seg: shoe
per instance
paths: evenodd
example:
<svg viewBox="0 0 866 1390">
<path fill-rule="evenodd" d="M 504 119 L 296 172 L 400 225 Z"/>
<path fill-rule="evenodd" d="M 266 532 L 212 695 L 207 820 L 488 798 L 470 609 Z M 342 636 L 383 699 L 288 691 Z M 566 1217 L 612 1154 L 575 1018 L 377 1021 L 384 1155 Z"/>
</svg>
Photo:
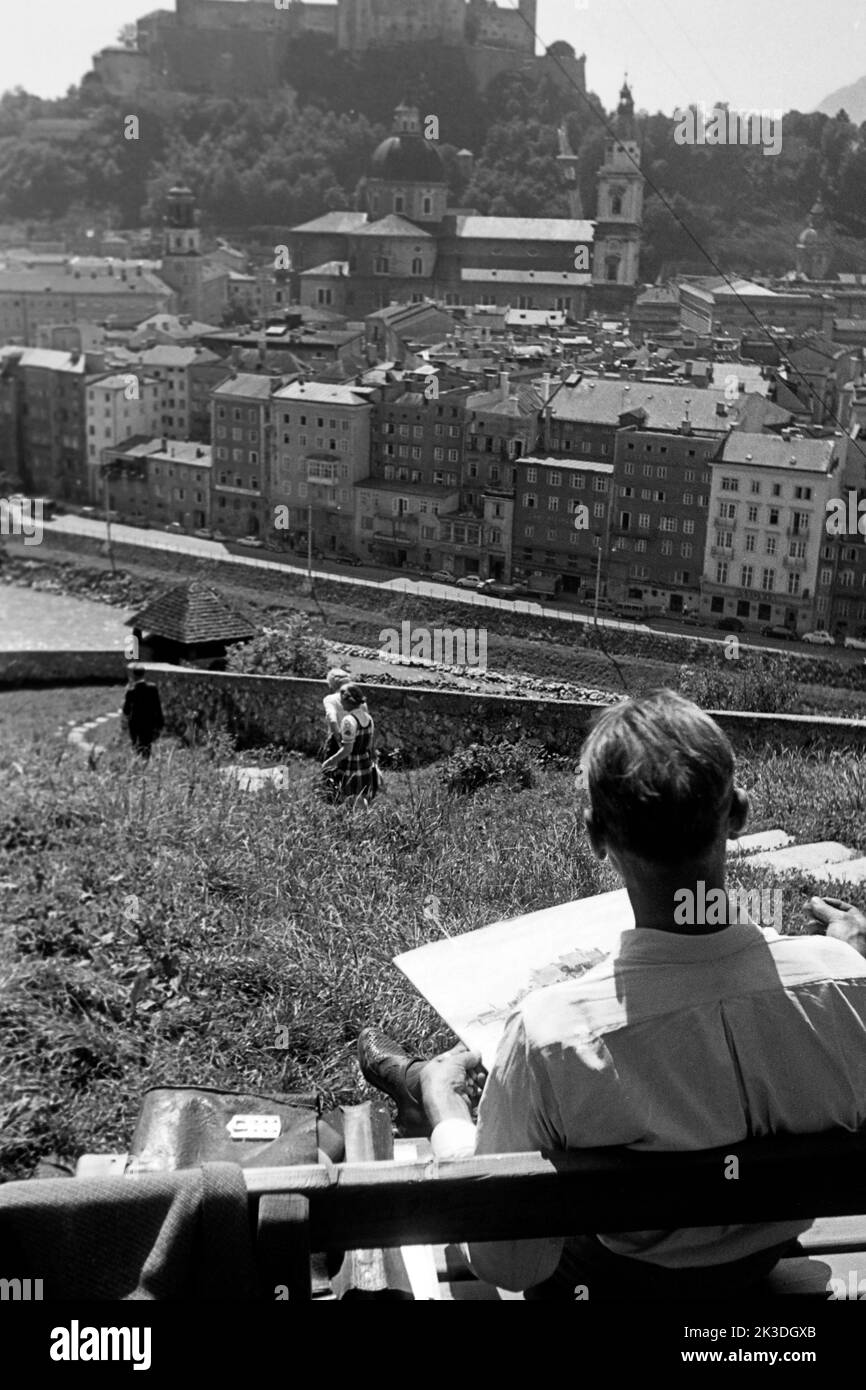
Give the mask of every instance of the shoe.
<svg viewBox="0 0 866 1390">
<path fill-rule="evenodd" d="M 362 1030 L 357 1047 L 359 1064 L 363 1075 L 370 1084 L 393 1099 L 397 1107 L 397 1128 L 403 1137 L 429 1137 L 431 1128 L 420 1101 L 412 1095 L 407 1085 L 406 1076 L 411 1063 L 426 1059 L 410 1057 L 402 1048 L 379 1029 L 370 1027 Z"/>
</svg>

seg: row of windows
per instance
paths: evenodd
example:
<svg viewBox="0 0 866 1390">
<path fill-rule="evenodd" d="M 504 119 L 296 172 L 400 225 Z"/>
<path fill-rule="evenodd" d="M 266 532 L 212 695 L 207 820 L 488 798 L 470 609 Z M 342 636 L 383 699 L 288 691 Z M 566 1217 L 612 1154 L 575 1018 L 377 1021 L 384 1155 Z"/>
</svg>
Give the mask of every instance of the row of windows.
<svg viewBox="0 0 866 1390">
<path fill-rule="evenodd" d="M 726 475 L 721 478 L 721 490 L 727 492 L 738 493 L 740 489 L 740 479 L 733 475 Z M 813 496 L 813 490 L 811 486 L 797 485 L 794 488 L 794 499 L 800 501 L 811 501 Z M 762 487 L 760 480 L 750 480 L 750 495 L 761 495 Z M 770 495 L 775 498 L 782 497 L 782 485 L 778 483 L 772 483 Z"/>
<path fill-rule="evenodd" d="M 761 581 L 759 586 L 755 585 L 755 571 L 753 566 L 749 565 L 741 567 L 739 588 L 750 589 L 758 587 L 761 592 L 771 593 L 776 591 L 776 572 L 770 568 L 761 569 L 760 575 Z M 787 594 L 791 597 L 799 596 L 801 589 L 801 576 L 799 572 L 793 571 L 787 575 Z M 728 561 L 720 561 L 716 567 L 716 584 L 728 585 L 730 568 Z"/>
</svg>

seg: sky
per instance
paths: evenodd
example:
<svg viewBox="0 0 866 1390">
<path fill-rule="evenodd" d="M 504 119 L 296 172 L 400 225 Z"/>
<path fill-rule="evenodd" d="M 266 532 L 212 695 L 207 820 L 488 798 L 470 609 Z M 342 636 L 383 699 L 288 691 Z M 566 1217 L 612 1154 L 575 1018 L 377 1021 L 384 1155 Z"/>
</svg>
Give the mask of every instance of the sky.
<svg viewBox="0 0 866 1390">
<path fill-rule="evenodd" d="M 539 0 L 539 35 L 544 44 L 562 37 L 587 56 L 587 85 L 612 109 L 626 69 L 639 107 L 668 112 L 693 100 L 710 106 L 723 98 L 738 110 L 810 110 L 833 91 L 866 75 L 866 8 L 862 0 L 826 0 L 823 7 L 814 0 Z M 89 69 L 92 53 L 115 42 L 119 27 L 156 8 L 174 9 L 173 0 L 118 0 L 45 0 L 17 5 L 5 0 L 0 46 L 0 92 L 19 85 L 41 96 L 60 96 Z M 499 0 L 514 7 L 517 0 Z"/>
</svg>

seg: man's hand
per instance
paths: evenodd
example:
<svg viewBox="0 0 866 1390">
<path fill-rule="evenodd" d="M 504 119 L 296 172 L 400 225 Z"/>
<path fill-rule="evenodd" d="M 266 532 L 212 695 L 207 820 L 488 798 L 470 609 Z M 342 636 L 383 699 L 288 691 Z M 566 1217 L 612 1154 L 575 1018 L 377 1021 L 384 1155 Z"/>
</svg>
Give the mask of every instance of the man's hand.
<svg viewBox="0 0 866 1390">
<path fill-rule="evenodd" d="M 810 919 L 807 925 L 809 934 L 825 934 L 829 937 L 844 941 L 866 958 L 866 917 L 855 907 L 842 899 L 813 897 L 809 903 Z"/>
<path fill-rule="evenodd" d="M 475 1104 L 480 1094 L 485 1076 L 479 1055 L 460 1044 L 448 1052 L 440 1055 L 424 1065 L 420 1078 L 421 1097 L 425 1112 L 432 1127 L 447 1119 L 471 1119 L 470 1107 Z"/>
</svg>

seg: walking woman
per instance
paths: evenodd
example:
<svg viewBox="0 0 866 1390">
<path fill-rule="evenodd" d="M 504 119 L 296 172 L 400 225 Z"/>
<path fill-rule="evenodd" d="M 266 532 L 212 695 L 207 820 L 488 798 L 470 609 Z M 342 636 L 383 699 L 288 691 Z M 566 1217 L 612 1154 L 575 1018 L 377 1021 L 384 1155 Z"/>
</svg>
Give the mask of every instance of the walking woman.
<svg viewBox="0 0 866 1390">
<path fill-rule="evenodd" d="M 340 701 L 345 712 L 341 727 L 341 748 L 323 764 L 323 772 L 335 772 L 335 800 L 341 802 L 362 800 L 367 805 L 373 800 L 379 789 L 380 774 L 375 759 L 375 725 L 367 707 L 365 691 L 358 683 L 350 682 L 340 688 Z"/>
</svg>

